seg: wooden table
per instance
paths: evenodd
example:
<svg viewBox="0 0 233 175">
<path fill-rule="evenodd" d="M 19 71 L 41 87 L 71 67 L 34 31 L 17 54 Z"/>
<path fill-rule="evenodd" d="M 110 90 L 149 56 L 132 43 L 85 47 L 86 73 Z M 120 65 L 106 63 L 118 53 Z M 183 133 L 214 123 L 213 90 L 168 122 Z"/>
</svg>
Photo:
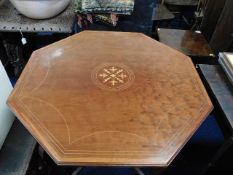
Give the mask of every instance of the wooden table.
<svg viewBox="0 0 233 175">
<path fill-rule="evenodd" d="M 214 59 L 214 54 L 209 45 L 201 33 L 199 33 L 187 30 L 167 29 L 162 28 L 158 28 L 157 31 L 159 39 L 159 41 L 183 53 L 193 58 L 194 62 L 197 63 L 204 63 L 206 57 L 209 61 L 210 62 Z"/>
<path fill-rule="evenodd" d="M 36 51 L 32 55 L 29 61 L 8 100 L 9 105 L 16 115 L 58 165 L 107 166 L 130 166 L 141 167 L 145 166 L 164 167 L 169 165 L 192 135 L 211 111 L 212 105 L 190 58 L 140 33 L 103 32 L 85 31 Z"/>
<path fill-rule="evenodd" d="M 213 168 L 221 157 L 225 154 L 228 149 L 232 147 L 233 143 L 233 91 L 233 87 L 232 85 L 225 74 L 223 70 L 220 66 L 212 65 L 198 65 L 198 67 L 200 71 L 201 76 L 205 84 L 208 89 L 215 107 L 215 112 L 218 114 L 215 116 L 218 116 L 217 120 L 222 130 L 226 140 L 216 153 L 215 155 L 210 162 L 208 167 L 205 170 L 204 174 L 210 167 Z"/>
</svg>

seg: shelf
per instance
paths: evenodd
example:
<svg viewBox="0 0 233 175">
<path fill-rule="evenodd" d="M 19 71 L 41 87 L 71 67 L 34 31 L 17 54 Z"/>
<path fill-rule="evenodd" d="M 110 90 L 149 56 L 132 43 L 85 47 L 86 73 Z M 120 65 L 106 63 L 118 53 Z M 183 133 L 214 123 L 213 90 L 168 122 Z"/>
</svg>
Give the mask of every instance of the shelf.
<svg viewBox="0 0 233 175">
<path fill-rule="evenodd" d="M 73 2 L 66 8 L 67 9 L 55 17 L 49 19 L 41 20 L 37 20 L 28 18 L 20 14 L 13 6 L 13 5 L 8 1 L 0 7 L 0 31 L 7 32 L 16 32 L 21 30 L 23 32 L 43 32 L 64 33 L 71 33 L 73 28 L 75 17 L 74 7 L 74 3 Z"/>
</svg>

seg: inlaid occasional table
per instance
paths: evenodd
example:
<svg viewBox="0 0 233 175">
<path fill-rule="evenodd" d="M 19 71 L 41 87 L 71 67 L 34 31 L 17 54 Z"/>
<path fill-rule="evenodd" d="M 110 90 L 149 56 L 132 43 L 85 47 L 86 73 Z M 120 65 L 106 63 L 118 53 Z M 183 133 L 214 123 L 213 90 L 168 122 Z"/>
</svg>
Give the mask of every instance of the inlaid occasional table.
<svg viewBox="0 0 233 175">
<path fill-rule="evenodd" d="M 8 100 L 8 104 L 19 119 L 58 165 L 91 166 L 100 166 L 167 167 L 172 161 L 192 135 L 205 119 L 213 108 L 210 100 L 194 67 L 190 58 L 181 53 L 139 33 L 105 32 L 85 31 L 38 50 L 33 53 L 14 89 Z"/>
</svg>

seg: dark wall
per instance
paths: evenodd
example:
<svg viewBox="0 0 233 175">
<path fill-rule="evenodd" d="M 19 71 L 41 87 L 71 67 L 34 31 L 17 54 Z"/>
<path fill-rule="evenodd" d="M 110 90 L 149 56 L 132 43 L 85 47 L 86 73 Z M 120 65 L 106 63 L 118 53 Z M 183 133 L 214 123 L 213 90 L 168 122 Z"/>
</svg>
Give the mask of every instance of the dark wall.
<svg viewBox="0 0 233 175">
<path fill-rule="evenodd" d="M 201 28 L 202 32 L 206 38 L 209 42 L 211 47 L 216 53 L 224 51 L 228 51 L 232 50 L 233 36 L 232 37 L 233 31 L 233 0 L 209 0 L 205 13 Z"/>
<path fill-rule="evenodd" d="M 205 10 L 205 14 L 201 25 L 201 29 L 205 37 L 209 42 L 213 34 L 217 24 L 219 18 L 221 14 L 226 1 L 227 0 L 209 0 L 208 2 Z"/>
</svg>

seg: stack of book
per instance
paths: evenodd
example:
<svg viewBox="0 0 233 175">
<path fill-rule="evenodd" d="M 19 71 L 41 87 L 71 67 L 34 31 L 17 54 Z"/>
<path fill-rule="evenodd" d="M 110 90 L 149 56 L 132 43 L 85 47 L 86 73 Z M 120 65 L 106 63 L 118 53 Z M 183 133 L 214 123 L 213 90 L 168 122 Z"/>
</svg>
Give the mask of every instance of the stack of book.
<svg viewBox="0 0 233 175">
<path fill-rule="evenodd" d="M 219 53 L 219 62 L 226 74 L 233 86 L 233 53 L 221 52 L 223 53 Z"/>
</svg>

